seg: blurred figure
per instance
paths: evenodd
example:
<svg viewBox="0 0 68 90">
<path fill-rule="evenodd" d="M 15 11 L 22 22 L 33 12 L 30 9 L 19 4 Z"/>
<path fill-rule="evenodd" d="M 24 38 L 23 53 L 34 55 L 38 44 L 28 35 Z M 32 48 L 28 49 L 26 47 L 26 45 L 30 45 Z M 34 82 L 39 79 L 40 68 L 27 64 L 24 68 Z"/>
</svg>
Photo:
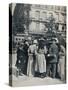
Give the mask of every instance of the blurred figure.
<svg viewBox="0 0 68 90">
<path fill-rule="evenodd" d="M 63 45 L 60 45 L 60 48 L 59 57 L 58 70 L 59 75 L 62 81 L 66 80 L 65 79 L 65 49 Z"/>
</svg>

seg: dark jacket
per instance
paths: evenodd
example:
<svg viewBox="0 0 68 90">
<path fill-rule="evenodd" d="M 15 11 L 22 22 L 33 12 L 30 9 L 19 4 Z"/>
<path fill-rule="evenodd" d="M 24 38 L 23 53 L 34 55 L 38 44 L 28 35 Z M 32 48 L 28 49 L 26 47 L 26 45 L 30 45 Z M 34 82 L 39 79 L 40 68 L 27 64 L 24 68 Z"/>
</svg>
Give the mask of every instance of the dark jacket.
<svg viewBox="0 0 68 90">
<path fill-rule="evenodd" d="M 55 44 L 51 44 L 50 49 L 49 47 L 49 52 L 50 56 L 48 58 L 49 63 L 57 63 L 58 61 L 58 46 Z"/>
<path fill-rule="evenodd" d="M 19 48 L 17 50 L 17 58 L 16 65 L 18 68 L 22 68 L 24 65 L 25 60 L 26 58 L 25 57 L 24 50 Z"/>
</svg>

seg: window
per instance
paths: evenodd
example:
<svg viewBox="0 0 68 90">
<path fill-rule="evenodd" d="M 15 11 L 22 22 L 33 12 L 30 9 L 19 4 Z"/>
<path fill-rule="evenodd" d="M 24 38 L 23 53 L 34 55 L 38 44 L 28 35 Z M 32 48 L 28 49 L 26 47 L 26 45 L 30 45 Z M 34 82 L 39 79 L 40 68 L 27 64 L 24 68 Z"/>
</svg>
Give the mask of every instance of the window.
<svg viewBox="0 0 68 90">
<path fill-rule="evenodd" d="M 39 19 L 40 17 L 40 11 L 36 11 L 36 19 Z"/>
<path fill-rule="evenodd" d="M 66 23 L 66 15 L 64 15 L 64 23 Z"/>
<path fill-rule="evenodd" d="M 56 10 L 60 10 L 60 6 L 56 6 Z"/>
<path fill-rule="evenodd" d="M 57 9 L 60 10 L 60 6 L 58 6 Z"/>
<path fill-rule="evenodd" d="M 38 8 L 41 6 L 37 4 L 35 6 Z"/>
<path fill-rule="evenodd" d="M 60 14 L 56 13 L 55 18 L 56 18 L 56 22 L 60 21 L 59 20 L 59 15 Z"/>
<path fill-rule="evenodd" d="M 55 6 L 51 6 L 52 11 L 54 7 Z"/>
<path fill-rule="evenodd" d="M 64 7 L 64 11 L 66 12 L 66 7 Z"/>
<path fill-rule="evenodd" d="M 40 29 L 40 23 L 38 22 L 36 22 L 36 31 L 39 31 Z"/>
<path fill-rule="evenodd" d="M 55 24 L 55 29 L 58 30 L 59 28 L 59 24 Z"/>
<path fill-rule="evenodd" d="M 60 20 L 62 23 L 66 23 L 66 15 L 62 13 L 60 19 Z"/>
<path fill-rule="evenodd" d="M 45 12 L 42 13 L 42 18 L 45 20 L 47 17 L 47 13 Z"/>
<path fill-rule="evenodd" d="M 51 17 L 53 14 L 53 13 L 49 13 Z"/>
<path fill-rule="evenodd" d="M 64 31 L 64 24 L 62 27 L 62 31 Z"/>
<path fill-rule="evenodd" d="M 45 5 L 45 9 L 47 9 L 47 5 Z"/>
<path fill-rule="evenodd" d="M 61 10 L 64 12 L 66 12 L 66 7 L 61 7 Z"/>
<path fill-rule="evenodd" d="M 18 40 L 16 37 L 16 42 Z"/>
<path fill-rule="evenodd" d="M 52 10 L 53 10 L 53 6 L 49 6 L 49 9 Z"/>
<path fill-rule="evenodd" d="M 42 9 L 45 9 L 45 5 L 40 5 L 41 10 Z"/>
<path fill-rule="evenodd" d="M 20 41 L 20 38 L 19 39 Z"/>
</svg>

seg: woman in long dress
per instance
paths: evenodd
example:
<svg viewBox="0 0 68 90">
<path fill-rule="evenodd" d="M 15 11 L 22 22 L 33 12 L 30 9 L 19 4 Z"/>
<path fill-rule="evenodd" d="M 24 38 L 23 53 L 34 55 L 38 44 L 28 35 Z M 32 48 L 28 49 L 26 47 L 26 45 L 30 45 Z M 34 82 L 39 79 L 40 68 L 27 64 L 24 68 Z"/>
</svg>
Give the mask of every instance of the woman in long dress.
<svg viewBox="0 0 68 90">
<path fill-rule="evenodd" d="M 33 44 L 29 46 L 28 53 L 28 57 L 29 55 L 28 60 L 27 73 L 27 74 L 29 77 L 33 77 L 35 73 L 35 71 L 34 67 L 35 63 L 34 58 L 35 52 L 37 48 L 36 46 L 37 42 L 38 41 L 34 40 Z"/>
<path fill-rule="evenodd" d="M 35 68 L 36 72 L 38 71 L 39 72 L 39 76 L 42 78 L 44 78 L 46 75 L 46 61 L 45 54 L 47 53 L 47 49 L 46 46 L 43 46 L 38 48 L 38 52 L 36 58 L 36 70 Z"/>
</svg>

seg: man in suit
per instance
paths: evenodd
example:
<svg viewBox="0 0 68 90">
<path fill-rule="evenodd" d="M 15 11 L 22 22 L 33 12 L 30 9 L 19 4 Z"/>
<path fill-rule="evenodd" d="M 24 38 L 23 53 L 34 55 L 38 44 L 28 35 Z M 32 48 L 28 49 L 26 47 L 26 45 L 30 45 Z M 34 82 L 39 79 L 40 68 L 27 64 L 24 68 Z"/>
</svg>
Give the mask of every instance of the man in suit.
<svg viewBox="0 0 68 90">
<path fill-rule="evenodd" d="M 28 52 L 29 44 L 27 40 L 25 40 L 24 43 L 23 47 L 24 53 L 24 67 L 23 72 L 26 76 L 27 74 L 27 70 L 28 58 Z"/>
<path fill-rule="evenodd" d="M 18 68 L 19 72 L 19 75 L 23 76 L 21 75 L 23 75 L 22 72 L 23 72 L 22 69 L 24 66 L 24 60 L 23 59 L 25 55 L 24 56 L 23 44 L 24 43 L 20 43 L 19 47 L 17 49 L 17 58 L 16 65 L 14 65 Z"/>
<path fill-rule="evenodd" d="M 58 67 L 56 67 L 58 60 L 58 46 L 56 44 L 56 40 L 54 39 L 49 49 L 48 60 L 47 58 L 48 62 L 47 60 L 48 64 L 47 62 L 47 74 L 48 76 L 51 70 L 51 74 L 52 78 L 55 78 L 56 74 L 56 68 Z"/>
</svg>

